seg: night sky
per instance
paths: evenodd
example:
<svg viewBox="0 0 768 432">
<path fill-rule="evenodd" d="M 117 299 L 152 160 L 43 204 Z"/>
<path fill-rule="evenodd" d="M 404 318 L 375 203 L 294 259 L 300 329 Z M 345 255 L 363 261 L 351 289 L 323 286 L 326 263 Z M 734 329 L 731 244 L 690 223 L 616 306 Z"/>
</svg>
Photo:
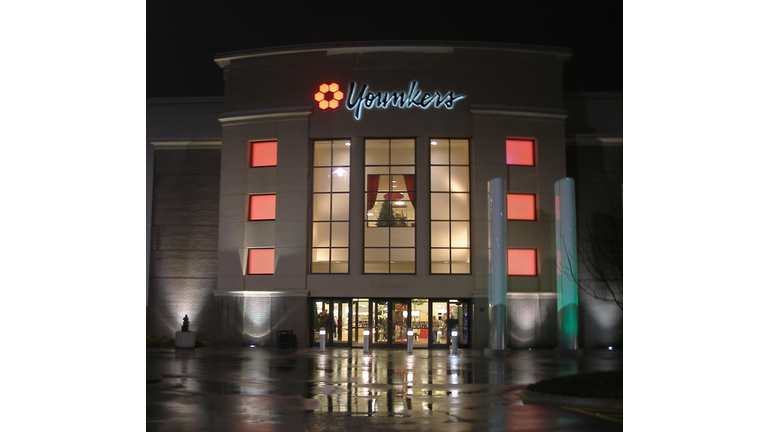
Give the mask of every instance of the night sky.
<svg viewBox="0 0 768 432">
<path fill-rule="evenodd" d="M 573 55 L 564 68 L 564 87 L 566 91 L 623 91 L 622 56 L 622 1 L 569 2 L 488 2 L 472 2 L 471 6 L 452 7 L 450 2 L 413 2 L 335 2 L 325 1 L 303 2 L 272 1 L 228 2 L 147 2 L 147 83 L 147 97 L 223 96 L 222 69 L 212 60 L 217 53 L 272 47 L 318 43 L 399 40 L 458 41 L 527 44 L 571 48 Z"/>
</svg>

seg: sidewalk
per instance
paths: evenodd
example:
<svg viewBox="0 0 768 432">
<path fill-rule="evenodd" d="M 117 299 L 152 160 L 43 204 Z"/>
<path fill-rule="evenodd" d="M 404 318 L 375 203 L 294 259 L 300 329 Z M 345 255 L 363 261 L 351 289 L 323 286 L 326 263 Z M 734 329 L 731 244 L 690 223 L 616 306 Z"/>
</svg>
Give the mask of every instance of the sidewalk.
<svg viewBox="0 0 768 432">
<path fill-rule="evenodd" d="M 532 430 L 621 430 L 621 424 L 555 406 L 523 405 L 518 396 L 526 385 L 545 379 L 581 372 L 622 369 L 622 351 L 586 350 L 584 357 L 572 358 L 557 357 L 552 350 L 511 351 L 504 358 L 487 358 L 481 351 L 461 350 L 453 357 L 448 350 L 415 350 L 411 356 L 404 350 L 374 350 L 364 355 L 362 349 L 328 348 L 324 354 L 317 348 L 297 350 L 280 350 L 261 348 L 222 348 L 209 347 L 193 350 L 171 349 L 147 349 L 147 371 L 163 376 L 161 383 L 147 385 L 147 430 L 238 430 L 253 424 L 269 424 L 269 430 L 438 430 L 507 430 L 513 427 L 526 427 Z"/>
</svg>

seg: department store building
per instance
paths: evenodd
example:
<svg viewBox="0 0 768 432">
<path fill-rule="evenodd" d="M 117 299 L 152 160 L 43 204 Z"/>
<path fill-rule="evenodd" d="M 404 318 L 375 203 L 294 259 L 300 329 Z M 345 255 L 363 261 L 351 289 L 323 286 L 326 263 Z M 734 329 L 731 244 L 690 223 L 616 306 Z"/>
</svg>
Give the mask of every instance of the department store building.
<svg viewBox="0 0 768 432">
<path fill-rule="evenodd" d="M 520 45 L 398 42 L 299 46 L 222 54 L 215 57 L 225 79 L 225 95 L 218 98 L 149 99 L 147 105 L 147 334 L 171 336 L 188 314 L 192 329 L 214 345 L 274 346 L 289 331 L 296 347 L 317 346 L 320 326 L 328 330 L 327 346 L 361 347 L 364 328 L 371 328 L 372 349 L 405 347 L 405 328 L 413 327 L 415 348 L 447 348 L 447 329 L 457 327 L 460 347 L 480 349 L 488 345 L 488 278 L 489 270 L 488 181 L 502 177 L 507 188 L 507 346 L 514 348 L 549 348 L 557 346 L 558 327 L 555 181 L 567 177 L 576 179 L 577 223 L 605 226 L 604 220 L 620 221 L 622 173 L 622 93 L 563 93 L 563 64 L 572 56 L 569 49 Z M 579 293 L 579 342 L 582 347 L 622 346 L 622 312 L 616 304 Z M 578 279 L 596 279 L 580 266 Z"/>
</svg>

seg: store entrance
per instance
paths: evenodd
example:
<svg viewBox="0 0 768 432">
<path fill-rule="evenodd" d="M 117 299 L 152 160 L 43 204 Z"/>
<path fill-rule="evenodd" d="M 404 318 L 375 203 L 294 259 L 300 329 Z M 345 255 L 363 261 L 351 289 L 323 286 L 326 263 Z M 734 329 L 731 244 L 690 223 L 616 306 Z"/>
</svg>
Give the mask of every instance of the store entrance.
<svg viewBox="0 0 768 432">
<path fill-rule="evenodd" d="M 459 331 L 458 346 L 465 348 L 470 347 L 471 300 L 467 299 L 408 299 L 386 298 L 354 298 L 350 299 L 312 299 L 312 346 L 319 346 L 319 329 L 323 326 L 326 330 L 326 346 L 364 347 L 364 330 L 369 329 L 371 348 L 405 348 L 407 344 L 407 327 L 413 328 L 413 348 L 445 348 L 451 344 L 450 329 L 455 328 Z"/>
<path fill-rule="evenodd" d="M 320 328 L 326 328 L 326 345 L 331 346 L 349 346 L 350 338 L 350 302 L 347 300 L 322 300 L 313 302 L 315 306 L 313 312 L 314 324 L 313 328 L 314 342 L 319 344 L 319 332 Z"/>
<path fill-rule="evenodd" d="M 371 332 L 372 338 L 372 346 L 377 347 L 388 347 L 405 346 L 407 342 L 407 337 L 406 330 L 410 326 L 409 307 L 409 300 L 379 299 L 371 300 L 372 310 L 375 311 L 374 322 L 374 326 Z"/>
</svg>

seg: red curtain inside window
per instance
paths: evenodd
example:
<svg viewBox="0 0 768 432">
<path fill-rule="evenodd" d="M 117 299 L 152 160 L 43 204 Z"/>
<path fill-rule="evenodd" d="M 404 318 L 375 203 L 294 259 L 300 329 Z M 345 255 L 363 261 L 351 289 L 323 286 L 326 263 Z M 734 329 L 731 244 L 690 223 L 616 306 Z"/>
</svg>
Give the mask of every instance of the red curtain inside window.
<svg viewBox="0 0 768 432">
<path fill-rule="evenodd" d="M 403 176 L 410 201 L 415 210 L 415 175 L 405 174 Z"/>
<path fill-rule="evenodd" d="M 370 210 L 374 207 L 378 191 L 381 175 L 369 174 L 367 181 L 367 188 L 368 192 L 367 201 L 367 209 Z M 404 179 L 408 195 L 412 205 L 415 210 L 415 175 L 409 174 L 403 174 Z"/>
<path fill-rule="evenodd" d="M 380 175 L 368 175 L 367 184 L 368 195 L 367 200 L 367 209 L 370 210 L 374 207 L 378 191 L 380 179 Z"/>
</svg>

